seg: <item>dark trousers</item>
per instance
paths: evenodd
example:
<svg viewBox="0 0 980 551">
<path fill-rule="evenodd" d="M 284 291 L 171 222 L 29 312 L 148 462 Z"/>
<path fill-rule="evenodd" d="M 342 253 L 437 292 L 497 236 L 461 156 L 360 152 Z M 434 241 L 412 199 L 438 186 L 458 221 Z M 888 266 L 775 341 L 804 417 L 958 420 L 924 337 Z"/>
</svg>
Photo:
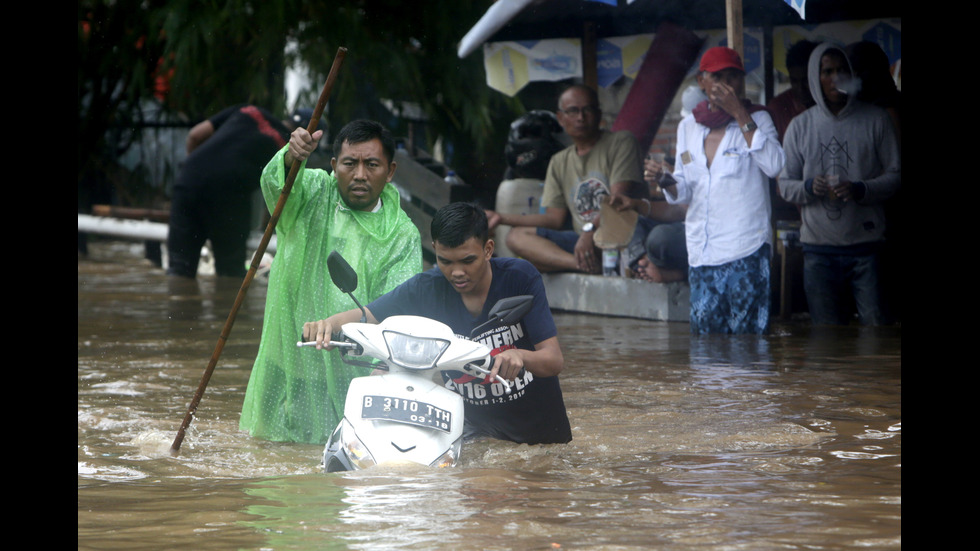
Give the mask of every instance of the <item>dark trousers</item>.
<svg viewBox="0 0 980 551">
<path fill-rule="evenodd" d="M 245 277 L 247 260 L 246 243 L 251 223 L 251 198 L 246 195 L 222 194 L 211 193 L 193 188 L 175 188 L 172 201 L 167 245 L 169 258 L 167 274 L 195 278 L 202 249 L 206 241 L 210 240 L 215 260 L 216 275 Z"/>
<path fill-rule="evenodd" d="M 811 318 L 814 324 L 827 325 L 845 325 L 849 323 L 852 297 L 861 323 L 865 325 L 880 325 L 884 322 L 882 312 L 878 282 L 879 267 L 878 254 L 857 256 L 853 255 L 840 255 L 806 252 L 804 256 L 804 285 Z"/>
</svg>

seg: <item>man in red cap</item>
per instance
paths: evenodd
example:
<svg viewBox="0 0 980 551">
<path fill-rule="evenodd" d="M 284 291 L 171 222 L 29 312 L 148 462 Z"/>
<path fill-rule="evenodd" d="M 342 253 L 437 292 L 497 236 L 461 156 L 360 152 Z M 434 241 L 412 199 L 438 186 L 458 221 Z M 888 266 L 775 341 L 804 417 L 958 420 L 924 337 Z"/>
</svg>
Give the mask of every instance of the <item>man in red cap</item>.
<svg viewBox="0 0 980 551">
<path fill-rule="evenodd" d="M 730 48 L 712 47 L 701 58 L 697 80 L 708 99 L 700 103 L 678 126 L 676 163 L 673 175 L 666 175 L 660 183 L 670 204 L 688 204 L 685 226 L 688 251 L 692 333 L 766 333 L 769 325 L 769 268 L 771 244 L 769 179 L 779 175 L 785 160 L 772 119 L 763 107 L 752 104 L 743 98 L 745 71 L 739 55 Z M 647 164 L 647 170 L 658 171 L 660 167 Z"/>
</svg>

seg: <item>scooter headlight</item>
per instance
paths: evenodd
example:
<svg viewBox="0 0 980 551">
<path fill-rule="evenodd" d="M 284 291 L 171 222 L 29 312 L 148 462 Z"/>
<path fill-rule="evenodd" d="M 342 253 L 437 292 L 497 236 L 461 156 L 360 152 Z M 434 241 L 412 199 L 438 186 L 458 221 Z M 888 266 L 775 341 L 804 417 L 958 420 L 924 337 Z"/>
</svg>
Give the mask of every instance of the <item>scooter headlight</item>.
<svg viewBox="0 0 980 551">
<path fill-rule="evenodd" d="M 430 467 L 455 467 L 458 461 L 461 448 L 462 438 L 460 436 L 446 452 L 430 465 Z"/>
<path fill-rule="evenodd" d="M 368 449 L 357 436 L 351 426 L 348 423 L 341 435 L 341 442 L 349 460 L 354 467 L 358 469 L 364 469 L 376 465 L 376 461 Z"/>
<path fill-rule="evenodd" d="M 384 331 L 384 337 L 388 347 L 390 360 L 400 366 L 411 369 L 427 369 L 433 367 L 439 358 L 450 345 L 449 340 L 418 337 L 393 331 Z"/>
</svg>

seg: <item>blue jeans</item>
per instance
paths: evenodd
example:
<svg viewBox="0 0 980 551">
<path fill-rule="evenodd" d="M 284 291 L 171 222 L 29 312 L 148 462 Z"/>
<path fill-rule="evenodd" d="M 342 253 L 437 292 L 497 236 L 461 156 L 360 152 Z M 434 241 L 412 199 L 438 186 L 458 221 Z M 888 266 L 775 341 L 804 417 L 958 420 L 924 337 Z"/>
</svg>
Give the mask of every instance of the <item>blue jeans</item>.
<svg viewBox="0 0 980 551">
<path fill-rule="evenodd" d="M 878 282 L 878 254 L 873 254 L 861 256 L 828 254 L 808 252 L 804 254 L 804 286 L 811 318 L 814 324 L 827 325 L 848 325 L 851 310 L 848 298 L 852 296 L 859 316 L 860 322 L 865 325 L 881 325 L 883 320 Z"/>
<path fill-rule="evenodd" d="M 575 251 L 574 249 L 580 235 L 573 230 L 555 230 L 539 227 L 536 230 L 536 234 L 549 240 L 556 244 L 563 250 L 574 255 Z"/>
<path fill-rule="evenodd" d="M 766 334 L 769 328 L 770 294 L 770 246 L 766 243 L 749 256 L 717 266 L 689 267 L 690 300 L 691 306 L 690 321 L 692 334 L 722 333 L 727 334 Z"/>
</svg>

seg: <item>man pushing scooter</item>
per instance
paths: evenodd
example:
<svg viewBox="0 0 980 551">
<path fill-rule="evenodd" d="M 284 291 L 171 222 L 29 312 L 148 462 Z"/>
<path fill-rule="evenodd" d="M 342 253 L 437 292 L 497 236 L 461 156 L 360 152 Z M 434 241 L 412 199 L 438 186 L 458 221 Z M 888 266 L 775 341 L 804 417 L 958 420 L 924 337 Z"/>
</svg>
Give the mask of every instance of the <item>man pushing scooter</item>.
<svg viewBox="0 0 980 551">
<path fill-rule="evenodd" d="M 445 386 L 461 395 L 465 402 L 466 437 L 488 437 L 528 444 L 569 442 L 572 437 L 558 377 L 565 364 L 540 274 L 529 262 L 514 258 L 493 258 L 494 242 L 490 239 L 486 214 L 480 207 L 467 203 L 454 203 L 441 208 L 432 219 L 431 230 L 437 265 L 433 269 L 417 275 L 367 305 L 365 314 L 369 323 L 377 323 L 393 315 L 414 315 L 426 317 L 445 323 L 458 335 L 469 335 L 472 329 L 487 321 L 490 307 L 500 299 L 520 295 L 533 295 L 531 311 L 515 324 L 495 327 L 472 337 L 493 349 L 494 365 L 490 375 L 480 378 L 461 372 L 447 372 L 443 374 Z M 361 321 L 361 309 L 352 309 L 319 321 L 304 323 L 303 340 L 317 342 L 317 348 L 330 348 L 331 335 L 345 324 Z M 502 385 L 492 383 L 498 374 L 512 383 L 513 392 L 501 392 Z"/>
</svg>

